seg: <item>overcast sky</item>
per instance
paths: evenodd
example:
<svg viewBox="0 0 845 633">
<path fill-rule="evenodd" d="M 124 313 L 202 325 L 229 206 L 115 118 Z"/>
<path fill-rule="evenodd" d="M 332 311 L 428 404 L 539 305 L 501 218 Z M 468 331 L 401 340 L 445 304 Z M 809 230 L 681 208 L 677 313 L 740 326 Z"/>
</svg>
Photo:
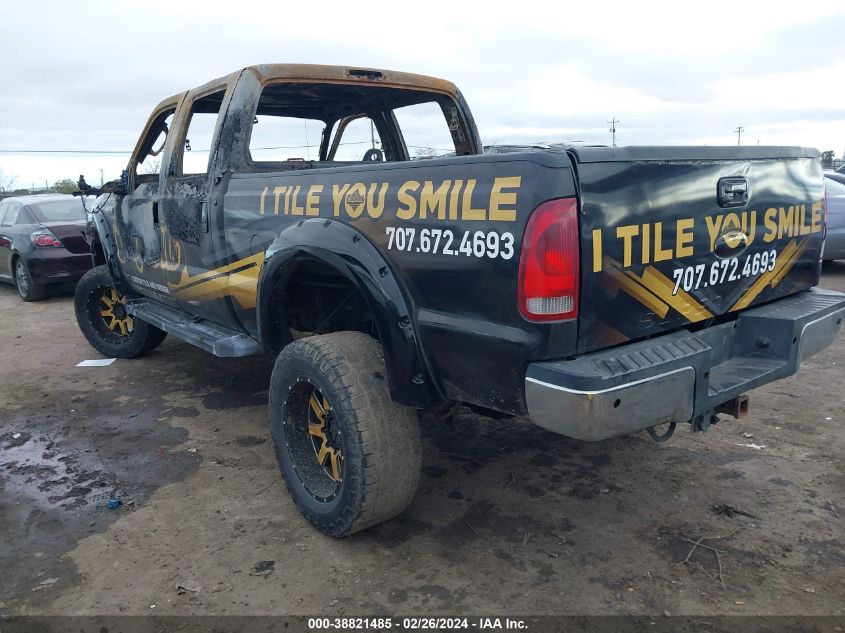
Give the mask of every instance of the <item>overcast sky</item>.
<svg viewBox="0 0 845 633">
<path fill-rule="evenodd" d="M 845 9 L 842 2 L 683 2 L 659 3 L 580 0 L 576 3 L 490 2 L 359 2 L 328 3 L 172 1 L 111 2 L 24 2 L 6 6 L 0 25 L 2 84 L 0 96 L 0 171 L 17 176 L 16 186 L 24 187 L 85 173 L 90 182 L 117 177 L 129 158 L 121 154 L 32 154 L 20 150 L 131 150 L 152 107 L 165 97 L 253 63 L 297 62 L 379 67 L 440 76 L 458 83 L 473 111 L 484 143 L 580 139 L 610 143 L 607 120 L 618 118 L 618 144 L 736 144 L 735 127 L 744 125 L 743 144 L 793 144 L 845 152 Z"/>
</svg>

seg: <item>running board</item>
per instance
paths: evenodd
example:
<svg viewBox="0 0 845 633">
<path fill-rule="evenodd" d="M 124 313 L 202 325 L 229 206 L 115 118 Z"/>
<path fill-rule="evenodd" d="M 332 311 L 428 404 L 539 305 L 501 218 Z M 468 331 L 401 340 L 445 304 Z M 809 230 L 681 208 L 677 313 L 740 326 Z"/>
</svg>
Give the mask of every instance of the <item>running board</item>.
<svg viewBox="0 0 845 633">
<path fill-rule="evenodd" d="M 262 353 L 259 344 L 252 338 L 241 332 L 218 325 L 199 317 L 192 316 L 179 310 L 145 299 L 137 299 L 129 302 L 127 308 L 130 314 L 218 357 L 242 357 L 256 355 Z"/>
</svg>

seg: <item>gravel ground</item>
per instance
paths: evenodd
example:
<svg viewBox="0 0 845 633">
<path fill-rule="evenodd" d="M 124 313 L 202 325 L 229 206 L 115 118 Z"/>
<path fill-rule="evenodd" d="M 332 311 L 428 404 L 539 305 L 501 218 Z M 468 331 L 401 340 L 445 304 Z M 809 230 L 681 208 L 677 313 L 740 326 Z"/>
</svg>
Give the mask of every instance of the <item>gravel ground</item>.
<svg viewBox="0 0 845 633">
<path fill-rule="evenodd" d="M 98 357 L 77 331 L 70 294 L 59 292 L 42 302 L 24 305 L 10 286 L 0 286 L 0 352 L 0 570 L 0 614 L 490 614 L 684 614 L 845 615 L 845 432 L 845 336 L 806 364 L 797 376 L 751 392 L 751 415 L 739 421 L 726 419 L 707 433 L 692 435 L 685 426 L 667 444 L 654 444 L 644 433 L 597 443 L 582 443 L 549 433 L 523 420 L 495 421 L 461 409 L 452 426 L 433 422 L 424 428 L 424 473 L 413 507 L 398 519 L 341 541 L 319 535 L 301 518 L 281 483 L 269 439 L 265 406 L 272 359 L 220 360 L 171 338 L 143 360 L 119 360 L 108 367 L 76 368 L 77 361 Z M 845 291 L 845 263 L 826 265 L 823 286 Z M 109 497 L 123 501 L 117 510 L 105 507 Z"/>
</svg>

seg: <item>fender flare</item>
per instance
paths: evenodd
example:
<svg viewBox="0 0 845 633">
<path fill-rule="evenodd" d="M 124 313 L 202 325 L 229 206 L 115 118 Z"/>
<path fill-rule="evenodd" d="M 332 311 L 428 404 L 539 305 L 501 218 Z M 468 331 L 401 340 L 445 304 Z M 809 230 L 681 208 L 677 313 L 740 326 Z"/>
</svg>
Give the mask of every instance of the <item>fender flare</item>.
<svg viewBox="0 0 845 633">
<path fill-rule="evenodd" d="M 124 293 L 128 291 L 128 287 L 122 275 L 117 257 L 116 246 L 109 221 L 105 216 L 104 205 L 110 200 L 106 198 L 101 204 L 99 196 L 89 216 L 89 220 L 93 225 L 96 239 L 92 239 L 90 246 L 93 266 L 98 266 L 96 250 L 98 244 L 102 251 L 105 261 L 117 289 Z M 122 198 L 118 198 L 112 209 L 112 218 L 114 213 L 119 213 Z M 106 194 L 110 197 L 113 194 Z"/>
<path fill-rule="evenodd" d="M 373 244 L 357 230 L 339 221 L 315 218 L 300 221 L 282 231 L 267 250 L 258 280 L 256 310 L 259 341 L 265 352 L 278 352 L 292 340 L 286 324 L 281 327 L 279 321 L 285 322 L 282 306 L 273 305 L 278 298 L 278 288 L 286 285 L 301 261 L 317 260 L 331 266 L 348 279 L 363 296 L 373 316 L 383 349 L 390 392 L 393 400 L 402 405 L 424 408 L 443 398 L 429 370 L 417 338 L 411 304 L 399 284 L 390 266 Z"/>
</svg>

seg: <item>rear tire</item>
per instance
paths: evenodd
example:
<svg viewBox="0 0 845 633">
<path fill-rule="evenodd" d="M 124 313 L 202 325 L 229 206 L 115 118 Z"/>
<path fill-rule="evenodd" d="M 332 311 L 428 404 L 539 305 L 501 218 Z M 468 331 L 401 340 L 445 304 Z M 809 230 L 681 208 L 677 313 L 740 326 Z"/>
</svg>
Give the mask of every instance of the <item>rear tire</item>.
<svg viewBox="0 0 845 633">
<path fill-rule="evenodd" d="M 421 442 L 416 410 L 393 403 L 390 397 L 382 349 L 377 341 L 363 333 L 348 331 L 308 337 L 289 344 L 277 357 L 270 384 L 269 417 L 276 457 L 288 489 L 301 513 L 319 530 L 334 537 L 349 535 L 398 515 L 410 504 L 418 486 L 421 467 Z"/>
<path fill-rule="evenodd" d="M 38 301 L 44 298 L 45 291 L 44 285 L 36 282 L 32 276 L 26 263 L 20 256 L 15 260 L 14 269 L 16 286 L 22 300 L 26 302 Z"/>
<path fill-rule="evenodd" d="M 84 336 L 93 347 L 102 354 L 111 358 L 134 358 L 147 353 L 159 345 L 166 338 L 166 332 L 126 313 L 126 297 L 117 292 L 107 266 L 103 265 L 93 268 L 85 273 L 77 285 L 74 297 L 74 305 L 77 322 Z"/>
</svg>

